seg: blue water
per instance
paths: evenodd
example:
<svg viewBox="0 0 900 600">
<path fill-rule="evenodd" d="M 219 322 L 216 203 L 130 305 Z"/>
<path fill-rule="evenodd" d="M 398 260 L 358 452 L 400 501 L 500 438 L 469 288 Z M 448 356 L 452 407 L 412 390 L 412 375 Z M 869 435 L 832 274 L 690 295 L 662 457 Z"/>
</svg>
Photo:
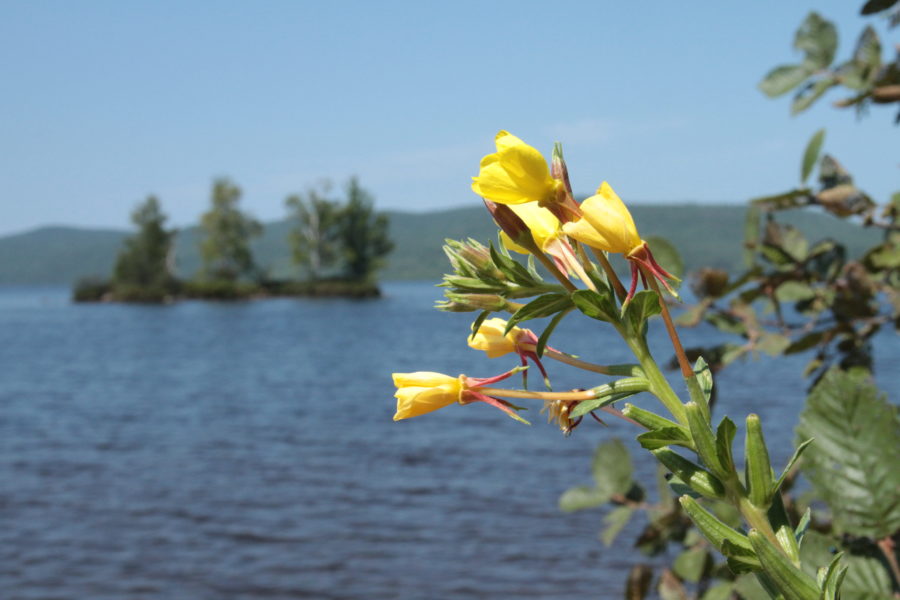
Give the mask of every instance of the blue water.
<svg viewBox="0 0 900 600">
<path fill-rule="evenodd" d="M 597 538 L 603 512 L 560 513 L 557 498 L 569 486 L 590 483 L 590 453 L 599 441 L 613 437 L 629 440 L 637 433 L 628 423 L 610 422 L 608 429 L 587 421 L 567 439 L 535 413 L 532 427 L 522 426 L 485 405 L 454 406 L 418 419 L 394 424 L 391 371 L 429 370 L 488 377 L 514 365 L 508 358 L 490 361 L 464 345 L 470 315 L 443 314 L 430 308 L 440 292 L 427 283 L 385 285 L 385 298 L 369 301 L 291 299 L 227 304 L 190 302 L 169 306 L 72 305 L 63 288 L 0 289 L 0 599 L 89 599 L 490 598 L 620 598 L 627 568 L 643 557 L 629 548 L 641 522 L 632 523 L 616 548 L 605 548 Z M 803 358 L 752 361 L 720 375 L 720 409 L 740 422 L 748 412 L 760 412 L 777 465 L 785 460 L 806 383 L 799 376 Z M 562 325 L 552 345 L 605 363 L 628 361 L 628 354 L 602 324 L 571 316 Z M 879 336 L 878 383 L 891 392 L 900 389 L 899 348 L 893 332 Z M 604 380 L 552 366 L 556 388 L 593 385 Z M 655 466 L 636 451 L 637 468 L 649 485 Z M 687 345 L 697 343 L 710 332 L 688 330 Z M 653 331 L 654 345 L 667 357 L 662 331 Z"/>
</svg>

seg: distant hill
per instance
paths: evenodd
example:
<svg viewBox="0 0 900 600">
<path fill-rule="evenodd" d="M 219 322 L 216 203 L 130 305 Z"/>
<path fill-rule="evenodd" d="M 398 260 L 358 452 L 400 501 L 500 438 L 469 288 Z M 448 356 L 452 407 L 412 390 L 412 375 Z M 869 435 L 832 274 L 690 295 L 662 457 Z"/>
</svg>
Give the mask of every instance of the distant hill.
<svg viewBox="0 0 900 600">
<path fill-rule="evenodd" d="M 130 232 L 124 231 L 53 226 L 0 238 L 0 284 L 70 284 L 82 276 L 109 276 L 122 241 Z M 676 205 L 631 205 L 631 210 L 643 236 L 659 235 L 668 239 L 680 250 L 689 270 L 702 266 L 713 266 L 733 270 L 740 268 L 745 206 L 680 204 Z M 444 238 L 461 239 L 472 237 L 484 243 L 496 239 L 496 229 L 483 208 L 479 206 L 419 214 L 390 211 L 391 233 L 397 245 L 380 277 L 386 280 L 407 279 L 437 280 L 446 269 L 447 264 L 441 248 Z M 806 211 L 785 215 L 785 220 L 796 225 L 814 240 L 831 237 L 847 244 L 851 256 L 857 256 L 878 239 L 878 233 L 836 219 L 828 215 Z M 286 237 L 291 226 L 286 220 L 267 223 L 264 235 L 253 244 L 258 263 L 275 276 L 282 277 L 293 274 Z M 185 277 L 194 274 L 200 266 L 197 227 L 191 227 L 180 231 L 176 243 L 176 258 L 179 274 Z"/>
</svg>

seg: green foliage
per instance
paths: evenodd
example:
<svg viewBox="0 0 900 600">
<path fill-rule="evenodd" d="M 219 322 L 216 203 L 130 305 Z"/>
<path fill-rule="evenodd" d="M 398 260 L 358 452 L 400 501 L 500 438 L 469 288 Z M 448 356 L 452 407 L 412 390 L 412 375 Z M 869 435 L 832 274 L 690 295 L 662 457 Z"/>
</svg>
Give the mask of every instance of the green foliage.
<svg viewBox="0 0 900 600">
<path fill-rule="evenodd" d="M 136 234 L 126 239 L 117 259 L 112 278 L 112 283 L 117 295 L 136 297 L 156 298 L 165 295 L 174 285 L 173 242 L 176 231 L 165 228 L 166 217 L 162 212 L 157 197 L 151 196 L 132 212 L 132 221 L 138 229 Z"/>
<path fill-rule="evenodd" d="M 618 440 L 610 440 L 599 445 L 594 454 L 592 471 L 594 478 L 594 487 L 580 486 L 566 491 L 560 498 L 560 507 L 563 511 L 570 512 L 600 506 L 615 498 L 624 502 L 625 495 L 631 490 L 633 481 L 633 469 L 630 455 L 622 442 Z"/>
<path fill-rule="evenodd" d="M 871 383 L 864 371 L 843 372 L 831 369 L 811 392 L 797 431 L 800 439 L 815 438 L 804 457 L 803 470 L 813 485 L 816 492 L 831 508 L 836 532 L 880 539 L 900 530 L 900 471 L 896 462 L 900 456 L 900 426 L 897 409 L 886 400 Z"/>
<path fill-rule="evenodd" d="M 256 274 L 256 267 L 250 245 L 251 239 L 263 233 L 261 224 L 241 211 L 238 206 L 241 195 L 241 189 L 226 178 L 214 180 L 211 198 L 212 208 L 201 216 L 201 226 L 204 236 L 200 245 L 200 251 L 203 263 L 203 273 L 205 277 L 213 280 L 232 281 Z"/>
<path fill-rule="evenodd" d="M 312 279 L 318 279 L 323 269 L 331 267 L 340 254 L 338 231 L 340 207 L 338 202 L 327 197 L 330 187 L 326 182 L 315 188 L 311 188 L 303 195 L 291 195 L 284 201 L 290 213 L 290 218 L 295 224 L 288 238 L 294 263 L 306 269 Z"/>
<path fill-rule="evenodd" d="M 342 246 L 346 276 L 352 280 L 362 281 L 370 278 L 381 264 L 383 258 L 394 248 L 388 234 L 389 221 L 387 215 L 374 212 L 371 195 L 360 186 L 357 178 L 351 178 L 346 187 L 347 200 L 338 217 L 337 236 Z"/>
</svg>

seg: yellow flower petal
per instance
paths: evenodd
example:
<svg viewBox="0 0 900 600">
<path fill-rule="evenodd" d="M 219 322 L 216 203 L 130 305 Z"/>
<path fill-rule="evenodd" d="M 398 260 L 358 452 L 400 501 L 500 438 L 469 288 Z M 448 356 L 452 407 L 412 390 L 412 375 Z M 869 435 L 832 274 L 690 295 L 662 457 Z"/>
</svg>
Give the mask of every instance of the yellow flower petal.
<svg viewBox="0 0 900 600">
<path fill-rule="evenodd" d="M 500 239 L 505 248 L 511 251 L 518 253 L 527 255 L 530 254 L 529 250 L 515 243 L 504 231 L 500 231 Z"/>
<path fill-rule="evenodd" d="M 454 380 L 456 384 L 446 384 L 433 387 L 402 387 L 394 394 L 397 399 L 397 409 L 393 418 L 395 421 L 418 416 L 429 413 L 454 403 L 458 401 L 460 389 L 459 380 Z"/>
<path fill-rule="evenodd" d="M 565 224 L 564 231 L 575 239 L 609 252 L 626 254 L 642 243 L 633 220 L 627 208 L 606 181 L 602 183 L 596 194 L 582 202 L 580 206 L 583 216 L 573 225 Z M 587 231 L 586 224 L 595 230 L 592 234 Z"/>
<path fill-rule="evenodd" d="M 396 373 L 392 374 L 394 385 L 399 388 L 406 387 L 431 387 L 448 384 L 458 383 L 458 378 L 434 372 L 415 372 L 413 373 Z"/>
<path fill-rule="evenodd" d="M 495 138 L 497 152 L 486 156 L 481 160 L 479 176 L 473 178 L 472 188 L 475 193 L 491 201 L 504 204 L 519 204 L 527 202 L 546 202 L 554 200 L 559 183 L 551 177 L 546 160 L 536 149 L 526 144 L 519 138 L 505 131 L 500 131 Z"/>
<path fill-rule="evenodd" d="M 513 327 L 508 334 L 503 335 L 507 322 L 502 318 L 492 318 L 484 321 L 479 327 L 474 336 L 469 336 L 468 345 L 475 349 L 485 351 L 489 358 L 496 358 L 516 351 L 516 340 L 521 329 L 517 327 Z"/>
</svg>

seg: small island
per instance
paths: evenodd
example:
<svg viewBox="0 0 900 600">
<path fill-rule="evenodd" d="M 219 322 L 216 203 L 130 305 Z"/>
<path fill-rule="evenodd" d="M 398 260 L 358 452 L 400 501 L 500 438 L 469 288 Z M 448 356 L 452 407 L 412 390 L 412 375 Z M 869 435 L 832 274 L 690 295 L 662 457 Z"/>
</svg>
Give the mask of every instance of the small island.
<svg viewBox="0 0 900 600">
<path fill-rule="evenodd" d="M 375 274 L 394 245 L 388 235 L 387 215 L 374 212 L 372 196 L 353 177 L 346 183 L 344 199 L 331 197 L 331 184 L 323 182 L 301 194 L 290 195 L 284 200 L 292 226 L 288 239 L 296 278 L 274 278 L 254 261 L 251 242 L 263 232 L 261 223 L 240 209 L 241 188 L 225 177 L 213 181 L 210 209 L 201 216 L 199 248 L 202 264 L 197 274 L 189 279 L 177 276 L 174 242 L 178 230 L 165 227 L 167 218 L 158 199 L 151 195 L 133 211 L 132 220 L 138 231 L 124 241 L 110 278 L 93 277 L 80 280 L 73 289 L 74 302 L 111 302 L 166 303 L 184 299 L 231 300 L 301 296 L 366 298 L 380 296 Z"/>
</svg>

